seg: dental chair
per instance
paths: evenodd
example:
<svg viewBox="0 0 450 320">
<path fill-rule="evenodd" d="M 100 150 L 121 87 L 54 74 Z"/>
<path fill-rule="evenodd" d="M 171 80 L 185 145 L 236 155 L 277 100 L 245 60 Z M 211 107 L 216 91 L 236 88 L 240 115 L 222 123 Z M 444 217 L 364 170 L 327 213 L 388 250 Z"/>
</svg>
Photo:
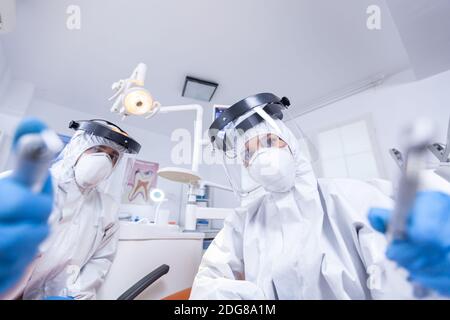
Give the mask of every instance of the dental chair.
<svg viewBox="0 0 450 320">
<path fill-rule="evenodd" d="M 168 273 L 171 268 L 167 265 L 163 264 L 141 279 L 132 286 L 117 298 L 117 300 L 134 300 L 138 296 L 151 285 Z M 20 299 L 23 292 L 23 289 L 26 283 L 25 279 L 28 279 L 28 276 L 24 276 L 24 280 L 19 283 L 16 288 L 12 290 L 7 294 L 1 297 L 1 299 L 10 300 L 15 300 Z M 190 288 L 189 291 L 184 293 L 185 290 L 165 298 L 163 299 L 174 300 L 188 300 L 190 293 Z M 32 266 L 29 267 L 30 273 L 32 269 Z M 174 297 L 173 299 L 169 299 L 169 297 Z"/>
<path fill-rule="evenodd" d="M 131 287 L 120 296 L 116 300 L 133 300 L 146 289 L 155 282 L 169 272 L 170 268 L 169 266 L 164 264 L 154 270 Z M 189 300 L 190 295 L 191 291 L 191 288 L 188 288 L 168 296 L 161 300 Z"/>
<path fill-rule="evenodd" d="M 169 272 L 170 268 L 169 266 L 164 264 L 160 266 L 144 277 L 137 282 L 116 299 L 119 300 L 133 300 L 146 289 L 160 278 L 165 275 Z"/>
<path fill-rule="evenodd" d="M 191 288 L 187 288 L 187 289 L 180 291 L 174 294 L 168 296 L 162 299 L 163 300 L 189 300 L 191 292 Z"/>
</svg>

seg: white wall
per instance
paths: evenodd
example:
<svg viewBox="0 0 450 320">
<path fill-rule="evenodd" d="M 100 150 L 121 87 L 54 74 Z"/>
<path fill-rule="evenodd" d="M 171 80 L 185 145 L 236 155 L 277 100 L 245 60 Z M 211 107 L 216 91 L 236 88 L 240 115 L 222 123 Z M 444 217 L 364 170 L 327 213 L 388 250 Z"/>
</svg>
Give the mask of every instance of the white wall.
<svg viewBox="0 0 450 320">
<path fill-rule="evenodd" d="M 3 172 L 7 167 L 7 163 L 10 155 L 11 143 L 13 134 L 17 126 L 21 119 L 20 117 L 7 114 L 0 113 L 0 172 Z"/>
<path fill-rule="evenodd" d="M 13 110 L 18 110 L 21 108 L 14 109 L 14 105 L 22 105 L 26 103 L 26 99 L 21 98 L 20 91 L 16 86 L 12 85 L 10 69 L 8 65 L 6 57 L 4 54 L 2 42 L 0 40 L 0 172 L 4 170 L 9 156 L 9 152 L 11 145 L 11 138 L 17 125 L 21 118 L 19 114 Z M 28 93 L 22 96 L 27 96 Z"/>
<path fill-rule="evenodd" d="M 362 117 L 371 119 L 382 163 L 385 170 L 385 177 L 393 179 L 398 173 L 398 169 L 387 150 L 394 147 L 399 148 L 399 132 L 406 125 L 415 119 L 422 116 L 431 118 L 436 122 L 439 142 L 445 142 L 450 112 L 450 71 L 419 81 L 411 82 L 412 76 L 411 72 L 404 72 L 393 77 L 378 87 L 329 105 L 325 107 L 298 117 L 296 120 L 299 125 L 310 137 L 314 137 L 316 133 L 324 129 L 357 119 Z"/>
<path fill-rule="evenodd" d="M 2 42 L 0 40 L 0 98 L 3 96 L 8 82 L 9 82 L 9 75 L 7 61 L 4 51 Z"/>
</svg>

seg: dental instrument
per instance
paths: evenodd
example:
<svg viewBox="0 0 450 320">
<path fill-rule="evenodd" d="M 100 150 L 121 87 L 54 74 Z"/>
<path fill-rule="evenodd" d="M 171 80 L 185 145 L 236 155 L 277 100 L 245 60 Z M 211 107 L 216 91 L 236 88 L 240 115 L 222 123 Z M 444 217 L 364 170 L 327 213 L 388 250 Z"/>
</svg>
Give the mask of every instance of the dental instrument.
<svg viewBox="0 0 450 320">
<path fill-rule="evenodd" d="M 62 142 L 59 138 L 56 133 L 50 130 L 46 130 L 38 134 L 27 134 L 21 137 L 18 142 L 16 148 L 16 162 L 12 174 L 15 179 L 25 185 L 30 187 L 33 192 L 39 192 L 42 188 L 48 174 L 48 170 L 52 162 L 61 150 L 63 146 Z"/>
</svg>

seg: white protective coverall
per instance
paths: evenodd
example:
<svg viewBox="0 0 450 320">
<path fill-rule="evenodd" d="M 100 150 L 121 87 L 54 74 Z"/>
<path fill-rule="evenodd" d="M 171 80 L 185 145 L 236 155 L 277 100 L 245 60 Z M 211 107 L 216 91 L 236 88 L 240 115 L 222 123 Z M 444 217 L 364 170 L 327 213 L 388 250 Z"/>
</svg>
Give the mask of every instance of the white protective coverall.
<svg viewBox="0 0 450 320">
<path fill-rule="evenodd" d="M 276 120 L 281 129 L 281 133 L 271 131 L 263 122 L 252 128 L 256 134 L 263 132 L 276 134 L 287 143 L 294 157 L 296 166 L 295 185 L 290 191 L 281 193 L 268 192 L 263 196 L 238 209 L 226 219 L 224 227 L 205 253 L 192 288 L 191 299 L 370 299 L 413 298 L 412 287 L 406 280 L 407 274 L 385 258 L 386 242 L 384 236 L 373 230 L 368 221 L 367 214 L 370 207 L 393 207 L 393 200 L 373 186 L 362 181 L 346 179 L 316 179 L 310 163 L 300 151 L 296 138 L 281 121 Z"/>
<path fill-rule="evenodd" d="M 41 247 L 39 256 L 23 294 L 23 299 L 42 299 L 49 296 L 70 296 L 76 299 L 95 299 L 97 290 L 102 283 L 112 263 L 117 246 L 118 238 L 118 205 L 110 196 L 95 188 L 87 189 L 81 192 L 74 178 L 74 166 L 81 155 L 88 149 L 94 146 L 107 146 L 119 152 L 121 158 L 126 149 L 107 139 L 89 134 L 81 130 L 76 132 L 71 140 L 62 153 L 59 160 L 52 166 L 51 171 L 54 184 L 55 200 L 54 208 L 50 218 L 51 234 Z"/>
</svg>

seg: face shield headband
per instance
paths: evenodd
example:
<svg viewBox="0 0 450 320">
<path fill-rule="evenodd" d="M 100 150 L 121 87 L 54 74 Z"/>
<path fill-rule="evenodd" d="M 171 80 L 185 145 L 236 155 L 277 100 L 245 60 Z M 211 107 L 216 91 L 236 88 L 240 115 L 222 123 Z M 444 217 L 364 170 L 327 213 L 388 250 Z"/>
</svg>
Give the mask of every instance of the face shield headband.
<svg viewBox="0 0 450 320">
<path fill-rule="evenodd" d="M 256 95 L 248 97 L 236 103 L 223 112 L 210 126 L 208 133 L 213 146 L 224 152 L 227 152 L 227 138 L 224 129 L 226 129 L 230 124 L 243 115 L 255 109 L 255 112 L 237 125 L 235 129 L 245 132 L 263 121 L 271 122 L 275 119 L 283 120 L 283 110 L 288 108 L 291 105 L 289 99 L 285 97 L 281 98 L 281 99 L 275 95 L 270 93 L 261 93 Z M 261 106 L 265 106 L 261 109 L 265 112 L 259 112 L 256 108 Z"/>
<path fill-rule="evenodd" d="M 140 151 L 141 145 L 136 141 L 130 137 L 128 135 L 126 132 L 116 125 L 108 121 L 99 119 L 95 119 L 91 120 L 87 120 L 71 121 L 68 127 L 77 131 L 81 130 L 89 134 L 107 139 L 125 148 L 127 153 L 132 154 L 136 154 Z"/>
</svg>

